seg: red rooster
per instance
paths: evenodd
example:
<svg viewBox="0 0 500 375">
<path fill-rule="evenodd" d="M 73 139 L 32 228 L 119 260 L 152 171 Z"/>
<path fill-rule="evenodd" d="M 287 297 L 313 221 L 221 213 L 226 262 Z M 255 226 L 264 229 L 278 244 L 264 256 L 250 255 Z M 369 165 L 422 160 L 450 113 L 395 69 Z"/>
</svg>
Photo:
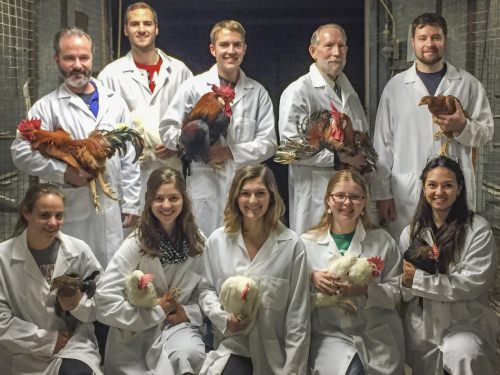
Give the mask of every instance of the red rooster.
<svg viewBox="0 0 500 375">
<path fill-rule="evenodd" d="M 206 163 L 208 160 L 208 153 L 209 147 L 218 141 L 221 136 L 226 136 L 232 114 L 231 103 L 235 96 L 235 92 L 231 85 L 218 87 L 212 84 L 212 91 L 203 95 L 196 104 L 182 125 L 181 134 L 179 140 L 179 151 L 183 165 L 183 169 L 185 176 L 188 172 L 191 161 L 201 161 Z"/>
<path fill-rule="evenodd" d="M 445 115 L 450 115 L 456 112 L 456 104 L 455 100 L 457 101 L 464 114 L 466 118 L 470 119 L 469 115 L 463 108 L 459 100 L 455 96 L 449 95 L 443 95 L 433 96 L 429 95 L 421 98 L 419 106 L 423 105 L 427 105 L 429 110 L 433 116 L 433 121 L 436 121 L 436 116 Z M 448 145 L 454 137 L 452 131 L 444 131 L 440 130 L 434 133 L 434 138 L 437 138 L 444 134 L 447 138 L 447 139 L 440 149 L 440 154 L 444 155 L 448 155 L 447 149 Z"/>
<path fill-rule="evenodd" d="M 330 110 L 324 110 L 313 113 L 297 124 L 297 129 L 298 135 L 283 141 L 280 145 L 274 159 L 277 163 L 289 164 L 299 160 L 309 158 L 326 148 L 328 150 L 337 154 L 341 153 L 351 157 L 361 154 L 365 156 L 366 160 L 366 164 L 359 169 L 344 163 L 338 161 L 335 165 L 336 169 L 346 169 L 353 168 L 364 174 L 375 170 L 378 157 L 368 136 L 364 133 L 360 131 L 354 130 L 351 119 L 348 115 L 337 110 L 333 103 L 330 101 Z"/>
<path fill-rule="evenodd" d="M 127 141 L 131 142 L 136 152 L 135 163 L 141 154 L 144 146 L 144 141 L 136 131 L 125 126 L 111 131 L 101 130 L 95 130 L 85 139 L 74 140 L 68 132 L 59 128 L 53 131 L 41 130 L 41 119 L 33 119 L 29 120 L 22 120 L 17 127 L 21 137 L 30 142 L 32 149 L 40 152 L 43 156 L 63 161 L 72 167 L 84 170 L 93 176 L 89 182 L 96 210 L 101 209 L 96 189 L 96 179 L 99 183 L 104 194 L 113 199 L 117 199 L 103 178 L 106 159 L 112 157 L 117 150 L 121 156 L 127 152 Z"/>
</svg>

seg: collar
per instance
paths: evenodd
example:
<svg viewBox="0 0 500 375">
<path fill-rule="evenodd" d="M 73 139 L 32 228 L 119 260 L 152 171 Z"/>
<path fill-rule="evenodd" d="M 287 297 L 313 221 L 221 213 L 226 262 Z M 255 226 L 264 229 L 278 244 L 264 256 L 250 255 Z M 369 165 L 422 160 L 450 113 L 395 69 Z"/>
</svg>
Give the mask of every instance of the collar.
<svg viewBox="0 0 500 375">
<path fill-rule="evenodd" d="M 457 80 L 461 79 L 460 73 L 459 73 L 458 69 L 448 62 L 446 60 L 445 62 L 447 66 L 447 70 L 445 74 L 442 79 L 443 80 Z M 416 82 L 419 78 L 417 72 L 416 66 L 416 62 L 414 62 L 412 66 L 407 70 L 406 71 L 404 77 L 404 83 L 412 83 Z"/>
<path fill-rule="evenodd" d="M 32 257 L 29 249 L 27 243 L 27 228 L 15 239 L 15 250 L 12 255 L 12 259 L 20 261 L 27 261 L 28 257 Z M 80 256 L 78 250 L 73 246 L 68 247 L 67 236 L 59 231 L 57 237 L 60 241 L 60 248 L 59 252 L 65 257 L 63 258 L 69 259 Z"/>
</svg>

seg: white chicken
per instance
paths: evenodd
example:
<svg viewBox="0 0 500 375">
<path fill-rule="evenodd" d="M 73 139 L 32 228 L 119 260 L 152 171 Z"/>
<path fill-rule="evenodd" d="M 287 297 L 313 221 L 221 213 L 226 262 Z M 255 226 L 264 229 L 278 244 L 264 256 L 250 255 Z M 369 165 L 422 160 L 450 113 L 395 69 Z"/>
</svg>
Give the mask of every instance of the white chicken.
<svg viewBox="0 0 500 375">
<path fill-rule="evenodd" d="M 251 325 L 255 320 L 257 315 L 259 304 L 259 290 L 256 282 L 251 278 L 244 276 L 233 276 L 225 280 L 221 287 L 219 298 L 221 304 L 221 308 L 226 311 L 233 314 L 237 319 L 242 320 L 248 318 Z"/>
<path fill-rule="evenodd" d="M 332 259 L 328 268 L 328 273 L 335 277 L 339 278 L 341 282 L 348 282 L 352 284 L 362 285 L 366 285 L 373 281 L 380 273 L 384 266 L 383 260 L 379 257 L 366 258 L 362 257 L 359 258 L 353 255 L 345 255 L 340 257 L 336 257 Z M 353 302 L 349 299 L 340 295 L 328 295 L 318 292 L 313 298 L 313 306 L 316 308 L 338 304 L 347 309 L 352 311 L 357 309 Z"/>
<path fill-rule="evenodd" d="M 133 305 L 146 308 L 152 308 L 158 304 L 159 300 L 153 281 L 154 278 L 152 274 L 145 274 L 140 270 L 134 270 L 126 281 L 126 293 L 128 301 Z"/>
</svg>

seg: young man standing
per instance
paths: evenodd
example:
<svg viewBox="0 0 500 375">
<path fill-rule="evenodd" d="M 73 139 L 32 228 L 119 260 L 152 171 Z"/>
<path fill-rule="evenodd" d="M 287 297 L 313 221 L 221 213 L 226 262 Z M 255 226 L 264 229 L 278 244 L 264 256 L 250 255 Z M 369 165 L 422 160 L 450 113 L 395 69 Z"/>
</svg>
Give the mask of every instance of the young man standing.
<svg viewBox="0 0 500 375">
<path fill-rule="evenodd" d="M 232 114 L 227 136 L 210 147 L 208 163 L 191 162 L 191 172 L 187 179 L 187 188 L 193 203 L 194 213 L 199 226 L 207 236 L 223 224 L 223 213 L 226 202 L 226 197 L 236 169 L 249 164 L 255 164 L 265 161 L 276 152 L 276 137 L 272 102 L 267 92 L 262 85 L 246 76 L 241 67 L 247 47 L 245 40 L 245 30 L 239 22 L 232 20 L 218 22 L 213 28 L 210 35 L 211 41 L 209 48 L 216 61 L 215 65 L 208 71 L 192 78 L 184 83 L 175 97 L 160 124 L 161 138 L 168 149 L 172 150 L 176 149 L 181 129 L 181 124 L 196 104 L 202 95 L 211 91 L 211 86 L 232 85 L 235 90 L 235 97 L 232 103 Z"/>
<path fill-rule="evenodd" d="M 145 139 L 146 147 L 141 160 L 141 201 L 143 201 L 148 177 L 153 170 L 167 165 L 179 168 L 179 161 L 173 150 L 168 150 L 161 142 L 158 131 L 158 125 L 178 89 L 184 81 L 193 75 L 184 63 L 166 54 L 161 50 L 155 47 L 155 41 L 159 31 L 157 14 L 155 10 L 144 2 L 138 2 L 128 6 L 124 14 L 124 34 L 128 37 L 131 48 L 127 55 L 107 65 L 97 77 L 101 82 L 122 96 L 125 100 L 131 113 L 137 129 L 142 132 Z"/>
</svg>

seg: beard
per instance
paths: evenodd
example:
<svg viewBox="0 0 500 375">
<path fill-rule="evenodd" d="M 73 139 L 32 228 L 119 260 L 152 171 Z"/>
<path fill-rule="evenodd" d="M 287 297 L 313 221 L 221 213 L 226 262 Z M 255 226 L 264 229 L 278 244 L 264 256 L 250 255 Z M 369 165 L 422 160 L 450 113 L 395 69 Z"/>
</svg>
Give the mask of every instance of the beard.
<svg viewBox="0 0 500 375">
<path fill-rule="evenodd" d="M 417 59 L 423 64 L 426 65 L 430 66 L 434 65 L 442 60 L 444 54 L 439 52 L 439 50 L 434 50 L 435 54 L 431 57 L 426 57 L 424 53 L 422 52 L 416 54 Z"/>
<path fill-rule="evenodd" d="M 73 87 L 79 89 L 83 88 L 90 82 L 91 72 L 84 69 L 76 70 L 66 71 L 59 67 L 59 71 L 64 81 L 68 86 Z M 77 77 L 78 74 L 81 77 Z"/>
</svg>

